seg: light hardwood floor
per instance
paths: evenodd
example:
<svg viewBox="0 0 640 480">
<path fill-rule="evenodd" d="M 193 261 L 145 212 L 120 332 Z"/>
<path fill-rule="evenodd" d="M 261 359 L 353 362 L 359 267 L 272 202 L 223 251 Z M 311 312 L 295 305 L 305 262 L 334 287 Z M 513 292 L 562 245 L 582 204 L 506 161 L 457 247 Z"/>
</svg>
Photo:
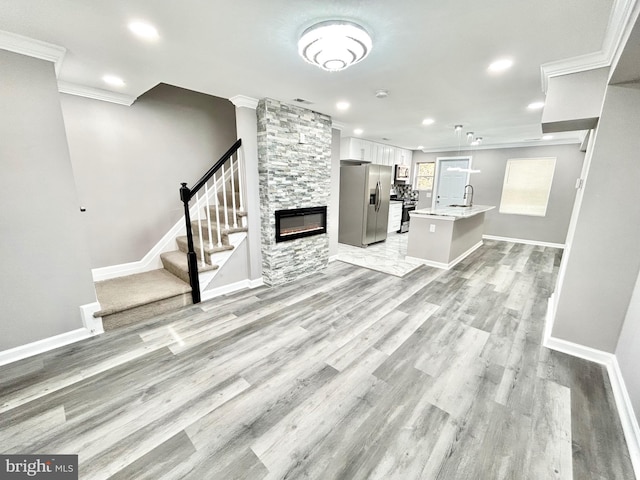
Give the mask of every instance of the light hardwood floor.
<svg viewBox="0 0 640 480">
<path fill-rule="evenodd" d="M 326 271 L 282 287 L 253 289 L 183 309 L 142 325 L 123 328 L 83 342 L 0 368 L 0 453 L 78 453 L 82 479 L 428 479 L 446 480 L 487 479 L 634 479 L 632 469 L 606 371 L 600 366 L 541 348 L 544 315 L 559 264 L 560 250 L 490 241 L 479 250 L 449 272 L 422 266 L 401 278 L 336 261 Z"/>
</svg>

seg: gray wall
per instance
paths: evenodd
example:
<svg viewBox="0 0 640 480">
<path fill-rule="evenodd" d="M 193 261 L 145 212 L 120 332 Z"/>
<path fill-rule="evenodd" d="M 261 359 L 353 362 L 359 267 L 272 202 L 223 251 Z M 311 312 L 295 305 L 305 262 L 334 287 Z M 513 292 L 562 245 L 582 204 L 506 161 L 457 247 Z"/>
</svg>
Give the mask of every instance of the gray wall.
<svg viewBox="0 0 640 480">
<path fill-rule="evenodd" d="M 96 301 L 91 275 L 87 241 L 83 227 L 67 144 L 53 63 L 0 50 L 0 168 L 2 172 L 0 194 L 0 259 L 2 265 L 0 315 L 0 351 L 82 328 L 79 306 Z"/>
<path fill-rule="evenodd" d="M 329 257 L 338 256 L 338 235 L 339 213 L 340 171 L 340 131 L 336 129 L 332 129 L 331 166 L 330 196 L 328 210 L 328 222 L 327 231 L 329 238 Z"/>
<path fill-rule="evenodd" d="M 640 276 L 638 276 L 623 326 L 621 332 L 619 341 L 615 352 L 622 375 L 637 418 L 640 416 L 640 376 L 637 371 L 640 364 L 640 348 L 637 347 L 640 340 Z"/>
<path fill-rule="evenodd" d="M 576 192 L 575 187 L 576 180 L 580 175 L 585 153 L 579 152 L 579 144 L 565 145 L 496 149 L 485 149 L 472 152 L 460 152 L 461 156 L 472 155 L 472 169 L 480 169 L 481 173 L 471 174 L 470 182 L 474 187 L 474 204 L 493 205 L 497 208 L 486 213 L 484 234 L 510 238 L 533 241 L 564 244 L 566 238 Z M 517 158 L 534 158 L 537 157 L 556 157 L 556 167 L 546 217 L 540 217 L 506 214 L 499 213 L 499 208 L 507 160 Z M 430 153 L 414 152 L 413 163 L 429 161 L 435 162 L 437 157 L 458 156 L 457 152 Z"/>
<path fill-rule="evenodd" d="M 181 182 L 194 183 L 236 141 L 235 107 L 227 100 L 190 91 L 167 85 L 160 84 L 142 96 L 130 107 L 69 95 L 60 95 L 73 167 L 81 203 L 86 209 L 83 219 L 90 237 L 90 249 L 92 268 L 102 267 L 140 260 L 168 231 L 183 213 L 178 191 Z"/>
<path fill-rule="evenodd" d="M 560 288 L 556 300 L 557 307 L 552 336 L 607 352 L 615 351 L 640 267 L 640 162 L 637 157 L 640 150 L 640 123 L 637 118 L 640 107 L 640 89 L 609 85 L 593 144 L 591 162 L 573 237 L 569 250 L 563 259 Z"/>
</svg>

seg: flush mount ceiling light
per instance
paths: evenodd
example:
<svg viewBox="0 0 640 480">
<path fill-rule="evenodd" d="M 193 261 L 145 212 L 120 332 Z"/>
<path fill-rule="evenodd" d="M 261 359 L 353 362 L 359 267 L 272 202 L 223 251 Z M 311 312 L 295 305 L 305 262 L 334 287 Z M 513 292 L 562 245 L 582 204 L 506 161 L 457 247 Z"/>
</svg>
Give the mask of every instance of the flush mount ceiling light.
<svg viewBox="0 0 640 480">
<path fill-rule="evenodd" d="M 359 128 L 355 128 L 357 129 L 353 129 L 355 130 L 353 131 L 355 135 L 359 135 L 363 134 L 363 129 Z"/>
<path fill-rule="evenodd" d="M 343 101 L 341 101 L 336 104 L 336 108 L 339 110 L 345 110 L 349 109 L 350 105 L 349 102 Z"/>
<path fill-rule="evenodd" d="M 422 122 L 422 124 L 426 126 L 431 125 L 435 123 L 435 120 L 431 118 L 425 118 Z"/>
<path fill-rule="evenodd" d="M 298 43 L 299 54 L 309 63 L 313 64 L 327 71 L 341 71 L 364 59 L 371 52 L 372 44 L 371 37 L 362 27 L 352 22 L 331 20 L 316 24 L 304 31 Z"/>
</svg>

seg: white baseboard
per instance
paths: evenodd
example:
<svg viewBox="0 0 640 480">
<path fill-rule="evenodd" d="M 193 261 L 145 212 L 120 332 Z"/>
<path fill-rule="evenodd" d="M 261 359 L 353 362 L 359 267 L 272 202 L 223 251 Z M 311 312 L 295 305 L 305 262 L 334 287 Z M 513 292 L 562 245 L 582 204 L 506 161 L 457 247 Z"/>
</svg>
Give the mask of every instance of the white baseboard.
<svg viewBox="0 0 640 480">
<path fill-rule="evenodd" d="M 92 337 L 94 335 L 86 328 L 81 328 L 75 330 L 40 340 L 13 348 L 0 352 L 0 366 L 8 364 L 17 361 L 64 346 Z"/>
<path fill-rule="evenodd" d="M 418 263 L 433 267 L 442 269 L 449 270 L 459 263 L 472 253 L 483 245 L 483 241 L 480 241 L 455 259 L 448 263 L 437 262 L 416 257 L 409 256 L 405 256 L 405 261 L 411 262 Z"/>
<path fill-rule="evenodd" d="M 334 256 L 329 256 L 328 261 L 329 263 L 334 261 L 338 260 L 338 256 L 340 255 L 332 255 Z"/>
<path fill-rule="evenodd" d="M 501 241 L 531 245 L 564 249 L 565 248 L 565 244 L 554 243 L 523 239 L 514 238 L 497 236 L 491 235 L 483 235 L 483 239 Z"/>
<path fill-rule="evenodd" d="M 258 287 L 263 285 L 263 279 L 252 280 L 246 279 L 230 284 L 219 287 L 213 289 L 207 290 L 201 293 L 201 300 L 204 301 L 210 300 L 214 298 L 241 290 L 249 288 L 250 289 Z"/>
<path fill-rule="evenodd" d="M 637 478 L 640 478 L 640 429 L 617 359 L 614 354 L 598 350 L 553 337 L 545 337 L 542 345 L 547 348 L 604 365 L 607 370 L 620 420 L 622 425 L 631 461 Z"/>
</svg>

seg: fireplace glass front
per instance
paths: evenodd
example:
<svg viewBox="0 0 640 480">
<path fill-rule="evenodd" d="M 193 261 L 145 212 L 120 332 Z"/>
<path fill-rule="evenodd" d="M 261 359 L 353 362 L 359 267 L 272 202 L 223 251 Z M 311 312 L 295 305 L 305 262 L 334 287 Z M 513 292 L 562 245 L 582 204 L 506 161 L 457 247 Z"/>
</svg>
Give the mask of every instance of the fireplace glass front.
<svg viewBox="0 0 640 480">
<path fill-rule="evenodd" d="M 327 206 L 315 207 L 292 209 L 275 211 L 276 231 L 276 243 L 314 235 L 322 234 L 326 233 Z"/>
</svg>

